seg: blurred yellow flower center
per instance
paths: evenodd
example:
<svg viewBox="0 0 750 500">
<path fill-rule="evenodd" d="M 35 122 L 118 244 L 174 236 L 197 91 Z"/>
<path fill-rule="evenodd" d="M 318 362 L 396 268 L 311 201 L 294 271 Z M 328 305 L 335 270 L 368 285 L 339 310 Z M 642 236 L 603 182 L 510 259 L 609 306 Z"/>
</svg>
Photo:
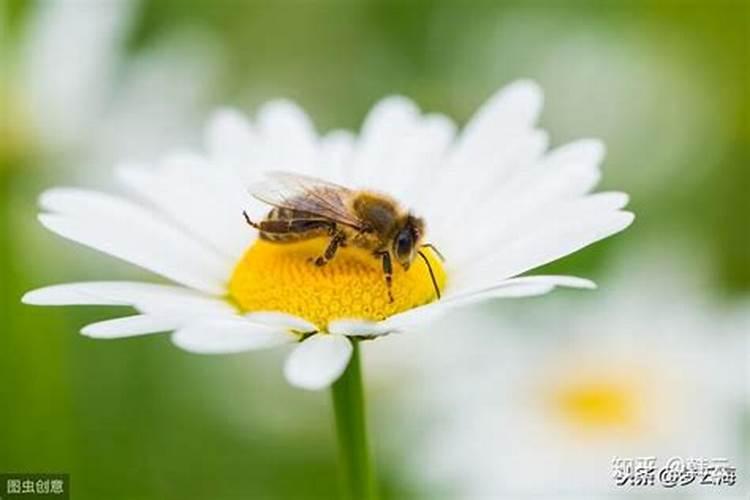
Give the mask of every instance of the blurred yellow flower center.
<svg viewBox="0 0 750 500">
<path fill-rule="evenodd" d="M 368 252 L 351 246 L 340 248 L 333 259 L 323 266 L 317 266 L 311 261 L 323 253 L 328 242 L 325 237 L 296 243 L 276 243 L 258 240 L 249 248 L 235 269 L 230 282 L 230 294 L 243 311 L 279 311 L 305 318 L 323 331 L 330 321 L 338 319 L 362 319 L 375 321 L 435 300 L 436 296 L 427 266 L 418 256 L 406 272 L 398 263 L 393 261 L 393 281 L 392 288 L 393 302 L 389 301 L 381 261 Z M 446 276 L 441 260 L 429 249 L 425 248 L 423 252 L 429 260 L 440 289 L 444 288 Z"/>
<path fill-rule="evenodd" d="M 599 380 L 578 381 L 562 386 L 554 393 L 553 400 L 554 405 L 570 424 L 582 431 L 593 431 L 632 430 L 639 424 L 639 406 L 638 389 L 625 381 L 603 379 Z"/>
</svg>

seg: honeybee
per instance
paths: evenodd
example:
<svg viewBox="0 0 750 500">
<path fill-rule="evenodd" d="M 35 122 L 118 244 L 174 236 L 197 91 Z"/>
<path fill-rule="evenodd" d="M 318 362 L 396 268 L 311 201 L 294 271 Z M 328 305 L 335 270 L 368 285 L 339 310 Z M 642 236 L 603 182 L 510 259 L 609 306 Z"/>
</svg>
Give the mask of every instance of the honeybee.
<svg viewBox="0 0 750 500">
<path fill-rule="evenodd" d="M 423 242 L 425 221 L 404 209 L 394 198 L 381 193 L 365 190 L 354 190 L 316 178 L 282 172 L 269 173 L 267 179 L 249 187 L 250 194 L 260 201 L 273 207 L 262 221 L 255 222 L 243 211 L 246 222 L 259 231 L 261 239 L 282 244 L 301 241 L 323 236 L 331 238 L 323 253 L 313 260 L 314 265 L 323 266 L 334 258 L 339 248 L 351 245 L 370 251 L 375 258 L 380 260 L 387 289 L 389 301 L 392 302 L 393 259 L 405 270 L 409 269 L 415 258 L 419 256 L 427 267 L 437 298 L 441 295 L 431 264 L 422 251 L 424 247 L 430 248 L 442 259 L 441 255 L 433 245 Z"/>
</svg>

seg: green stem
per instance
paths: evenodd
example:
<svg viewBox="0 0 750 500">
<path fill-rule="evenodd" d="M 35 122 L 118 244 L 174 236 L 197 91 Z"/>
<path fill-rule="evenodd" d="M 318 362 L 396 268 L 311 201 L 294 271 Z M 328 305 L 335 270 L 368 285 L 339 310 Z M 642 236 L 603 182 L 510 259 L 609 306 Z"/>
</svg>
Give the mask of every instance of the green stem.
<svg viewBox="0 0 750 500">
<path fill-rule="evenodd" d="M 375 478 L 367 438 L 365 419 L 365 411 L 358 341 L 353 341 L 353 350 L 351 359 L 344 373 L 332 388 L 333 403 L 334 407 L 339 448 L 341 477 L 343 489 L 343 498 L 350 500 L 373 500 L 377 498 Z"/>
</svg>

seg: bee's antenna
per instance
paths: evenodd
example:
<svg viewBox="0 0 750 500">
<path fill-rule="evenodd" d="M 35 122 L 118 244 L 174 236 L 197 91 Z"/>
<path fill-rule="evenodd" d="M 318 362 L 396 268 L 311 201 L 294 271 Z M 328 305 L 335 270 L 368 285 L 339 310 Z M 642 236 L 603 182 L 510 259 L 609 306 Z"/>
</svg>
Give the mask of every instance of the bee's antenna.
<svg viewBox="0 0 750 500">
<path fill-rule="evenodd" d="M 444 262 L 445 258 L 441 252 L 431 243 L 425 243 L 420 246 L 425 247 L 431 249 L 440 259 L 440 260 Z"/>
<path fill-rule="evenodd" d="M 425 263 L 428 269 L 432 283 L 436 293 L 438 300 L 441 296 L 440 290 L 438 285 L 431 265 L 428 259 L 420 249 L 418 253 Z"/>
</svg>

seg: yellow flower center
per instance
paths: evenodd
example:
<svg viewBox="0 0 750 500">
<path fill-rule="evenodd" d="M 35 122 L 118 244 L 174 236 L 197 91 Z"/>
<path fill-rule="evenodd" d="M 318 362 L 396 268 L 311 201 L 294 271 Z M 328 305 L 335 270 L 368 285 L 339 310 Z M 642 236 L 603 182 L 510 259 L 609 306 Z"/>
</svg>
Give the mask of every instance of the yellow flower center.
<svg viewBox="0 0 750 500">
<path fill-rule="evenodd" d="M 595 380 L 584 380 L 572 381 L 558 388 L 553 395 L 553 404 L 568 423 L 579 430 L 588 432 L 595 431 L 601 431 L 610 432 L 615 430 L 626 431 L 636 431 L 640 423 L 641 404 L 639 396 L 639 388 L 624 380 L 609 380 L 605 379 Z"/>
<path fill-rule="evenodd" d="M 311 261 L 323 253 L 328 243 L 328 238 L 317 238 L 295 243 L 279 243 L 257 240 L 247 251 L 235 269 L 230 282 L 230 295 L 243 311 L 279 311 L 298 316 L 325 330 L 329 322 L 338 319 L 382 320 L 392 315 L 436 300 L 436 295 L 426 263 L 418 256 L 406 272 L 397 262 L 393 262 L 392 303 L 389 299 L 381 262 L 368 251 L 350 246 L 339 249 L 334 258 L 323 266 L 317 266 Z M 445 287 L 446 276 L 442 263 L 431 249 L 423 248 L 423 252 L 429 261 L 440 289 Z"/>
</svg>

